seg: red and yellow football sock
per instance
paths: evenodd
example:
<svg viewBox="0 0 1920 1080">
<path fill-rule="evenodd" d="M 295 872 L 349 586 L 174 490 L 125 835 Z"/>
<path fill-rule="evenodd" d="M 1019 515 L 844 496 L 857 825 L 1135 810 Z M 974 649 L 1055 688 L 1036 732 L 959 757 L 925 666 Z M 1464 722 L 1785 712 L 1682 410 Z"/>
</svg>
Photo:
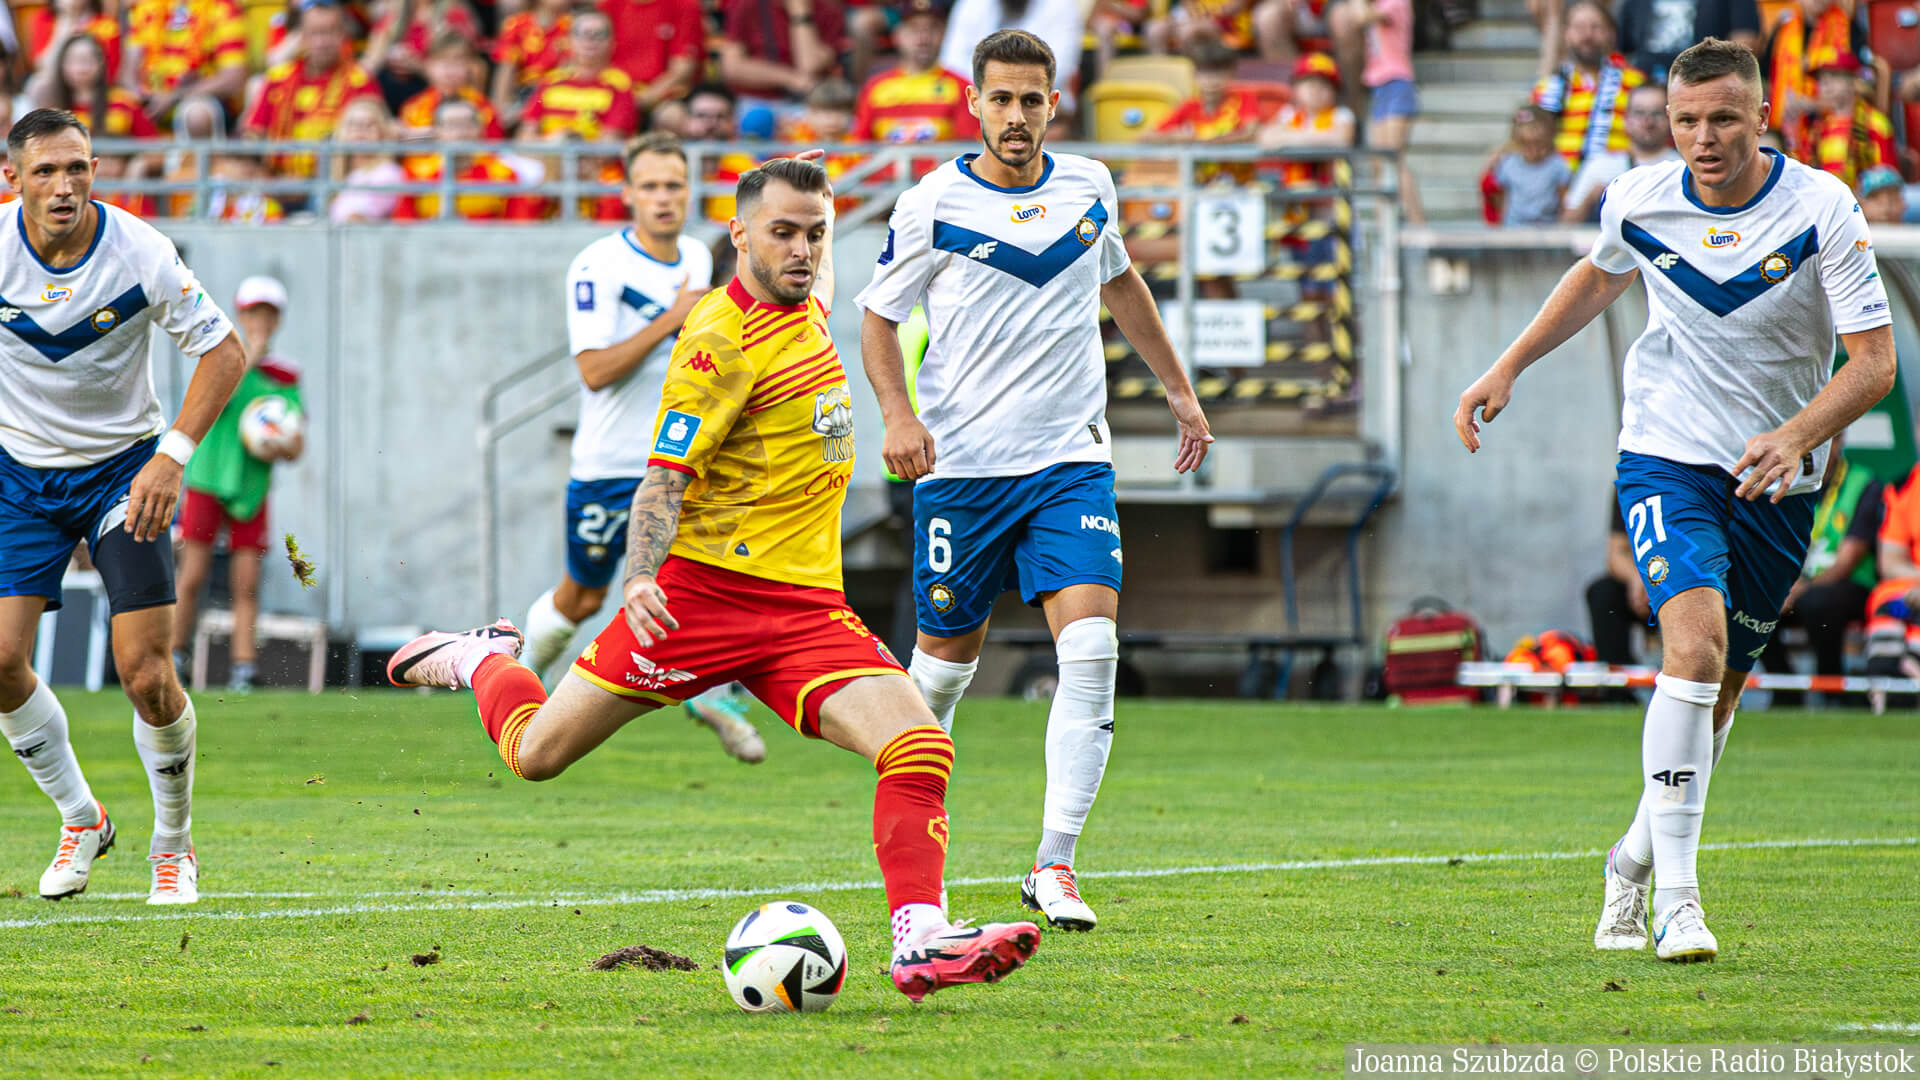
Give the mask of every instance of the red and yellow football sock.
<svg viewBox="0 0 1920 1080">
<path fill-rule="evenodd" d="M 873 837 L 890 909 L 897 911 L 907 904 L 939 905 L 948 841 L 948 821 L 943 802 L 954 759 L 954 744 L 946 732 L 931 724 L 907 729 L 890 741 L 874 760 L 879 777 L 874 798 Z"/>
<path fill-rule="evenodd" d="M 518 762 L 519 746 L 523 733 L 536 712 L 548 699 L 544 686 L 535 672 L 506 655 L 497 653 L 485 658 L 475 670 L 471 681 L 484 730 L 498 746 L 503 761 L 516 776 L 522 776 Z"/>
</svg>

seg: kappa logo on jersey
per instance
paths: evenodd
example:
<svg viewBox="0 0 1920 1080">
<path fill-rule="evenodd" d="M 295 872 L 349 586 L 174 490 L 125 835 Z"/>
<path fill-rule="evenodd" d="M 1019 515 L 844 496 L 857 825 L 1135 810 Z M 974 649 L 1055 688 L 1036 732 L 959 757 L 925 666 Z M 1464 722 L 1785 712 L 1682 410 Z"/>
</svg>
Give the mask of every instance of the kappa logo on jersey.
<svg viewBox="0 0 1920 1080">
<path fill-rule="evenodd" d="M 851 460 L 854 456 L 853 419 L 850 394 L 845 384 L 816 393 L 813 421 L 810 428 L 822 437 L 822 460 L 829 462 L 842 462 Z"/>
<path fill-rule="evenodd" d="M 690 370 L 696 371 L 711 375 L 717 374 L 717 367 L 710 354 L 703 350 L 697 350 L 693 355 L 689 357 L 683 366 Z"/>
<path fill-rule="evenodd" d="M 576 310 L 585 312 L 595 310 L 595 299 L 594 282 L 583 280 L 576 283 L 575 290 L 575 302 Z"/>
<path fill-rule="evenodd" d="M 1047 209 L 1042 205 L 1030 205 L 1024 206 L 1016 204 L 1011 207 L 1010 221 L 1020 223 L 1044 218 Z"/>
<path fill-rule="evenodd" d="M 44 302 L 52 303 L 70 300 L 75 292 L 72 288 L 56 286 L 50 283 L 44 288 L 40 298 Z"/>
<path fill-rule="evenodd" d="M 998 245 L 998 241 L 985 241 L 976 244 L 968 254 L 969 258 L 982 261 L 990 259 Z"/>
<path fill-rule="evenodd" d="M 1679 256 L 1672 252 L 1665 252 L 1651 260 L 1656 267 L 1664 271 L 1671 271 L 1680 261 Z"/>
<path fill-rule="evenodd" d="M 654 662 L 636 653 L 629 654 L 636 670 L 626 673 L 625 680 L 628 684 L 643 690 L 660 690 L 672 685 L 691 681 L 697 677 L 694 673 L 679 669 L 662 669 Z"/>
<path fill-rule="evenodd" d="M 659 434 L 653 449 L 653 453 L 683 458 L 689 454 L 702 422 L 701 417 L 670 409 L 665 411 Z"/>
<path fill-rule="evenodd" d="M 1741 233 L 1731 230 L 1720 230 L 1710 226 L 1702 242 L 1703 246 L 1710 248 L 1728 248 L 1735 247 L 1741 242 Z"/>
</svg>

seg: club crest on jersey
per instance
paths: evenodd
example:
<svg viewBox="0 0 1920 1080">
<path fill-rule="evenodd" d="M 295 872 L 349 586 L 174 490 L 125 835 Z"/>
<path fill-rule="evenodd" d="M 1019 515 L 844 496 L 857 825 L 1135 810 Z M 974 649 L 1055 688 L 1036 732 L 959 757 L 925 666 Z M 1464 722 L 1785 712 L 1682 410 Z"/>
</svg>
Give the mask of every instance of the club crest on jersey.
<svg viewBox="0 0 1920 1080">
<path fill-rule="evenodd" d="M 928 599 L 936 611 L 943 614 L 952 610 L 956 603 L 956 597 L 952 589 L 944 583 L 936 583 L 928 588 Z"/>
<path fill-rule="evenodd" d="M 1100 235 L 1100 225 L 1088 216 L 1083 216 L 1076 225 L 1075 232 L 1076 238 L 1085 246 L 1091 247 Z"/>
<path fill-rule="evenodd" d="M 850 393 L 844 384 L 816 393 L 814 412 L 811 429 L 822 437 L 822 460 L 829 462 L 846 462 L 854 457 L 853 420 Z"/>
<path fill-rule="evenodd" d="M 40 298 L 44 302 L 52 303 L 70 300 L 74 294 L 73 289 L 54 285 L 49 283 L 44 288 Z"/>
<path fill-rule="evenodd" d="M 1706 235 L 1702 240 L 1703 246 L 1710 248 L 1730 248 L 1738 246 L 1741 240 L 1741 234 L 1732 230 L 1719 230 L 1710 226 Z"/>
<path fill-rule="evenodd" d="M 1759 265 L 1759 273 L 1762 280 L 1769 284 L 1776 284 L 1785 279 L 1792 271 L 1794 266 L 1791 258 L 1784 253 L 1774 252 L 1762 259 Z"/>
<path fill-rule="evenodd" d="M 1046 211 L 1044 205 L 1026 205 L 1014 204 L 1011 209 L 1010 220 L 1015 223 L 1027 222 L 1044 218 Z"/>
<path fill-rule="evenodd" d="M 113 307 L 109 306 L 98 310 L 91 316 L 90 323 L 97 332 L 104 334 L 110 331 L 118 324 L 119 314 Z"/>
<path fill-rule="evenodd" d="M 1655 555 L 1647 562 L 1647 577 L 1650 584 L 1658 585 L 1664 581 L 1669 572 L 1669 564 L 1665 556 Z"/>
</svg>

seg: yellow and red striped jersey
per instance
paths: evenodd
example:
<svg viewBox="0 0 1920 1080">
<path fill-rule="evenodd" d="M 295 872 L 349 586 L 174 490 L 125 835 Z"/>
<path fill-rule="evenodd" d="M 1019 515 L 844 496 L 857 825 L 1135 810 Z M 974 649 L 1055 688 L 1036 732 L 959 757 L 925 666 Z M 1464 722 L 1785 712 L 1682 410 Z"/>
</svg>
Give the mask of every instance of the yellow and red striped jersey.
<svg viewBox="0 0 1920 1080">
<path fill-rule="evenodd" d="M 1575 171 L 1588 154 L 1627 150 L 1630 145 L 1625 124 L 1628 99 L 1633 90 L 1646 82 L 1646 75 L 1615 54 L 1591 77 L 1570 62 L 1537 83 L 1532 91 L 1531 104 L 1559 116 L 1554 145 Z"/>
<path fill-rule="evenodd" d="M 674 348 L 664 386 L 648 465 L 675 469 L 695 477 L 684 499 L 671 554 L 757 577 L 806 586 L 841 590 L 841 513 L 854 459 L 853 413 L 846 375 L 828 331 L 826 308 L 811 297 L 802 305 L 784 306 L 756 302 L 737 277 L 723 290 L 711 291 L 692 310 Z"/>
<path fill-rule="evenodd" d="M 139 0 L 128 13 L 129 41 L 143 51 L 138 81 L 150 93 L 170 92 L 189 76 L 207 76 L 224 69 L 247 65 L 244 25 L 239 10 L 232 0 Z"/>
<path fill-rule="evenodd" d="M 535 12 L 527 11 L 509 16 L 502 25 L 493 55 L 494 63 L 501 65 L 510 63 L 516 65 L 515 75 L 517 86 L 523 89 L 535 87 L 542 79 L 564 63 L 569 51 L 570 15 L 564 14 L 558 16 L 551 27 L 542 27 Z"/>
<path fill-rule="evenodd" d="M 978 121 L 967 108 L 965 90 L 969 80 L 955 72 L 937 67 L 929 71 L 913 72 L 898 68 L 875 75 L 868 82 L 859 96 L 851 137 L 856 141 L 912 142 L 969 139 L 979 136 Z"/>
</svg>

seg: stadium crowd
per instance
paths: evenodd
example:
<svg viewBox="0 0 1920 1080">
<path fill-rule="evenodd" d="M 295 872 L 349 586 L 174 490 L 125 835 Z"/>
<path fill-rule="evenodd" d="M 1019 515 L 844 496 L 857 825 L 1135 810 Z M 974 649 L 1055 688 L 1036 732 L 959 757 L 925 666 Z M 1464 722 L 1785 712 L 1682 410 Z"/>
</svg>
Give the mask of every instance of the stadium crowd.
<svg viewBox="0 0 1920 1080">
<path fill-rule="evenodd" d="M 1664 113 L 1666 68 L 1682 49 L 1710 35 L 1745 43 L 1759 54 L 1770 110 L 1770 146 L 1844 180 L 1859 194 L 1872 222 L 1907 221 L 1903 181 L 1920 178 L 1920 33 L 1879 0 L 1622 0 L 1611 9 L 1601 0 L 1575 0 L 1556 12 L 1539 11 L 1543 31 L 1542 74 L 1513 118 L 1510 138 L 1492 153 L 1481 184 L 1486 221 L 1514 226 L 1598 221 L 1599 193 L 1610 179 L 1633 167 L 1676 158 Z"/>
<path fill-rule="evenodd" d="M 189 197 L 111 193 L 120 178 L 193 180 L 200 161 L 224 183 L 206 215 L 268 223 L 303 210 L 344 222 L 436 217 L 440 197 L 379 192 L 377 186 L 440 180 L 448 156 L 341 153 L 332 167 L 345 188 L 327 208 L 300 205 L 301 196 L 248 190 L 249 181 L 314 176 L 313 154 L 256 155 L 235 144 L 254 139 L 356 143 L 500 141 L 499 151 L 455 158 L 456 182 L 490 182 L 487 192 L 457 197 L 454 212 L 468 220 L 535 220 L 559 213 L 553 199 L 500 193 L 503 185 L 539 183 L 556 166 L 540 145 L 574 141 L 608 148 L 582 164 L 582 181 L 618 183 L 618 147 L 633 134 L 664 129 L 689 140 L 738 141 L 742 151 L 711 161 L 708 180 L 730 180 L 756 162 L 752 142 L 908 142 L 974 138 L 977 128 L 964 99 L 973 43 L 999 27 L 1027 28 L 1051 43 L 1059 57 L 1060 137 L 1255 142 L 1272 149 L 1353 145 L 1370 97 L 1369 143 L 1403 147 L 1414 112 L 1412 0 L 910 0 L 249 0 L 52 0 L 12 4 L 0 17 L 0 121 L 42 105 L 72 109 L 100 135 L 153 142 L 153 151 L 103 158 L 101 188 L 119 204 L 147 216 L 189 213 Z M 582 203 L 586 216 L 624 219 L 616 197 Z M 1298 167 L 1287 175 L 1298 184 L 1325 183 L 1325 171 Z M 838 177 L 860 158 L 834 153 L 828 167 Z M 724 219 L 729 200 L 713 199 L 705 209 Z"/>
</svg>

